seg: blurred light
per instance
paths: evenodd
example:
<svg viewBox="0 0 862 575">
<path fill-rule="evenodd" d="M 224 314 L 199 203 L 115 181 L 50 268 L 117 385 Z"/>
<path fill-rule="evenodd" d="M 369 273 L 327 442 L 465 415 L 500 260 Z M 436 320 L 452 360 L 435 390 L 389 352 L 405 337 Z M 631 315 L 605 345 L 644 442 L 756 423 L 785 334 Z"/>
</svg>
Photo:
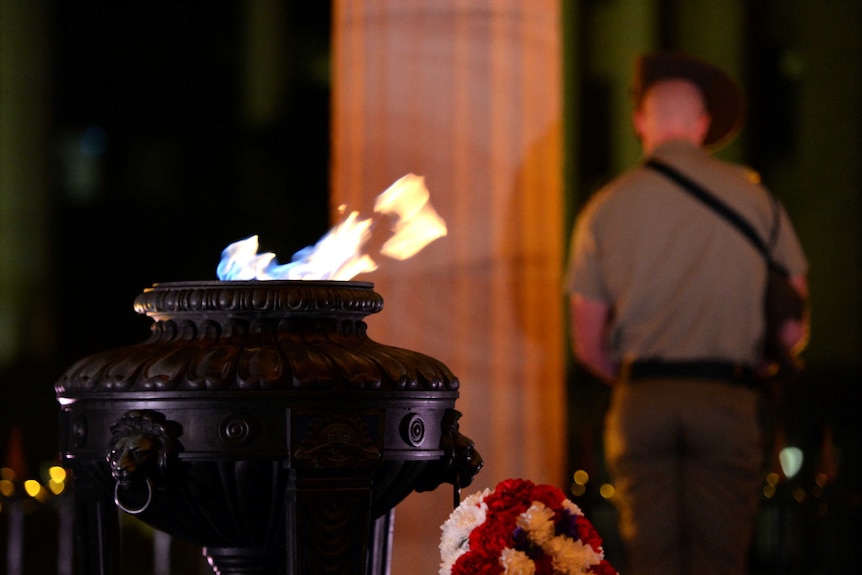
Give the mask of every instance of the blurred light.
<svg viewBox="0 0 862 575">
<path fill-rule="evenodd" d="M 769 483 L 763 487 L 763 495 L 767 498 L 771 498 L 775 495 L 776 491 L 776 488 L 774 484 L 770 483 Z"/>
<path fill-rule="evenodd" d="M 779 461 L 784 475 L 789 479 L 793 478 L 800 470 L 803 462 L 803 452 L 799 448 L 790 446 L 782 449 L 779 453 Z"/>
<path fill-rule="evenodd" d="M 818 473 L 815 477 L 815 482 L 818 486 L 823 487 L 828 483 L 828 476 L 824 473 Z"/>
<path fill-rule="evenodd" d="M 570 488 L 571 493 L 576 496 L 581 496 L 585 494 L 586 490 L 585 485 L 577 483 L 578 482 L 573 482 Z"/>
<path fill-rule="evenodd" d="M 14 484 L 10 480 L 6 479 L 0 479 L 0 494 L 6 497 L 10 497 L 14 494 L 15 490 Z"/>
<path fill-rule="evenodd" d="M 108 145 L 107 133 L 103 128 L 96 126 L 90 126 L 82 132 L 79 143 L 81 153 L 86 156 L 93 157 L 97 157 L 101 156 L 106 152 Z"/>
<path fill-rule="evenodd" d="M 800 488 L 796 488 L 793 492 L 793 497 L 798 503 L 802 503 L 806 499 L 807 495 L 804 489 Z"/>
<path fill-rule="evenodd" d="M 53 466 L 49 468 L 48 473 L 50 480 L 59 483 L 64 483 L 67 477 L 67 472 L 65 468 L 58 466 Z"/>
<path fill-rule="evenodd" d="M 786 48 L 779 56 L 779 67 L 781 71 L 786 77 L 794 79 L 800 78 L 804 74 L 805 68 L 805 63 L 803 57 L 797 52 Z"/>
<path fill-rule="evenodd" d="M 54 495 L 58 495 L 62 493 L 65 489 L 65 482 L 58 482 L 51 479 L 48 483 L 48 488 Z"/>
<path fill-rule="evenodd" d="M 15 471 L 8 467 L 0 468 L 0 479 L 10 481 L 14 481 L 15 477 Z"/>
<path fill-rule="evenodd" d="M 63 134 L 59 142 L 61 169 L 59 180 L 64 190 L 71 199 L 79 203 L 88 203 L 96 198 L 101 188 L 103 175 L 102 157 L 108 144 L 102 128 L 89 128 L 82 131 L 76 131 Z"/>
<path fill-rule="evenodd" d="M 589 480 L 589 475 L 586 471 L 582 470 L 577 470 L 573 476 L 574 482 L 579 485 L 586 485 Z"/>
<path fill-rule="evenodd" d="M 780 480 L 780 476 L 776 473 L 772 472 L 767 475 L 766 480 L 769 485 L 774 486 L 778 484 Z"/>
<path fill-rule="evenodd" d="M 42 491 L 42 487 L 40 483 L 35 480 L 31 479 L 24 482 L 24 488 L 27 494 L 33 498 L 37 498 Z"/>
<path fill-rule="evenodd" d="M 610 484 L 606 483 L 601 485 L 599 492 L 602 497 L 606 499 L 611 499 L 615 494 L 615 488 Z"/>
</svg>

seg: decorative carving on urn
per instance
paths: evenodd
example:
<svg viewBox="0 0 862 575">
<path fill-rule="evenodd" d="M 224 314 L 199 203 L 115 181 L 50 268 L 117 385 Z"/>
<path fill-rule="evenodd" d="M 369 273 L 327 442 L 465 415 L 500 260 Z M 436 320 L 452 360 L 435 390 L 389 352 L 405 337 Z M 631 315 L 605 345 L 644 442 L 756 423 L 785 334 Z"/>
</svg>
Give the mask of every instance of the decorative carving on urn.
<svg viewBox="0 0 862 575">
<path fill-rule="evenodd" d="M 309 429 L 294 454 L 297 466 L 308 465 L 315 468 L 361 468 L 376 465 L 382 458 L 381 451 L 366 431 L 362 419 L 352 414 L 337 414 L 315 420 L 309 425 Z"/>
</svg>

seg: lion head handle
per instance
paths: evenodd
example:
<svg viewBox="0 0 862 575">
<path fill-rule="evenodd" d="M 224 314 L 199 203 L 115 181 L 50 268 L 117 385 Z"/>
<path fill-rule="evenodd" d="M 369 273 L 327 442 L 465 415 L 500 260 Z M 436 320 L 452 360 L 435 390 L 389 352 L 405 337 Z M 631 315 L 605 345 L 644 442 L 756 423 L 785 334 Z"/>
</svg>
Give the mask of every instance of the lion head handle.
<svg viewBox="0 0 862 575">
<path fill-rule="evenodd" d="M 442 458 L 436 461 L 426 469 L 415 488 L 416 492 L 429 491 L 434 489 L 443 483 L 451 483 L 454 487 L 454 496 L 455 508 L 460 502 L 460 489 L 469 486 L 484 464 L 482 457 L 476 449 L 474 441 L 468 437 L 460 433 L 458 420 L 463 416 L 459 411 L 452 409 L 447 409 L 442 421 L 440 447 L 444 453 Z"/>
<path fill-rule="evenodd" d="M 133 410 L 125 413 L 111 428 L 112 436 L 106 456 L 112 475 L 116 482 L 115 491 L 115 501 L 120 508 L 129 513 L 136 514 L 145 510 L 152 497 L 152 485 L 164 479 L 168 471 L 168 463 L 182 448 L 177 438 L 182 434 L 182 426 L 176 422 L 166 420 L 163 414 L 149 410 Z"/>
</svg>

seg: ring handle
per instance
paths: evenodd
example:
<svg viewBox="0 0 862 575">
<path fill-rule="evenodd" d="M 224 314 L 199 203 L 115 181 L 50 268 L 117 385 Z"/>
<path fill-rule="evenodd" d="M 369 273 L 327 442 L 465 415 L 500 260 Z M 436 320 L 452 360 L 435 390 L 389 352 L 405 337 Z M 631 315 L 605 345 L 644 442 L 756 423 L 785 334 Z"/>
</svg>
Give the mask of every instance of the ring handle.
<svg viewBox="0 0 862 575">
<path fill-rule="evenodd" d="M 121 483 L 119 482 L 115 483 L 114 495 L 114 501 L 118 508 L 127 513 L 133 515 L 138 515 L 147 509 L 152 500 L 153 490 L 151 481 L 148 476 L 145 480 L 145 484 L 147 489 L 147 494 L 146 499 L 143 504 L 137 507 L 133 507 L 122 502 L 120 497 L 121 489 Z"/>
</svg>

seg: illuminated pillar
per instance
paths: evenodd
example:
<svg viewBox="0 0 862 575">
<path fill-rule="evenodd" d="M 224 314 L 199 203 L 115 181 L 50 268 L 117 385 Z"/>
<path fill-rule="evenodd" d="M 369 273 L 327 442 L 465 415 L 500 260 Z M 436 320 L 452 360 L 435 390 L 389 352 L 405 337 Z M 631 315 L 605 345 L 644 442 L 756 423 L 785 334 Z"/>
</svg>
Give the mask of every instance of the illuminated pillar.
<svg viewBox="0 0 862 575">
<path fill-rule="evenodd" d="M 741 69 L 745 44 L 745 0 L 701 0 L 700 2 L 678 3 L 677 10 L 679 45 L 682 50 L 693 53 L 716 64 L 738 79 L 742 77 Z"/>
<path fill-rule="evenodd" d="M 743 65 L 745 42 L 744 0 L 704 0 L 699 2 L 679 3 L 677 17 L 680 49 L 714 63 L 723 69 L 740 82 L 744 79 Z M 742 161 L 742 140 L 738 138 L 720 152 L 721 157 L 729 160 Z"/>
<path fill-rule="evenodd" d="M 254 127 L 265 125 L 276 120 L 284 104 L 285 56 L 283 33 L 287 25 L 284 4 L 278 0 L 259 0 L 243 4 L 242 21 L 243 63 L 241 67 L 242 81 L 242 118 L 247 125 Z"/>
<path fill-rule="evenodd" d="M 632 167 L 641 158 L 641 149 L 632 129 L 631 118 L 632 104 L 630 93 L 634 62 L 639 53 L 660 49 L 680 50 L 715 63 L 740 80 L 743 76 L 742 65 L 745 25 L 743 0 L 704 0 L 697 2 L 674 2 L 669 4 L 658 0 L 619 0 L 614 2 L 595 2 L 581 8 L 584 21 L 580 28 L 586 32 L 586 51 L 589 56 L 584 71 L 607 86 L 609 118 L 610 152 L 610 173 L 614 174 Z M 739 158 L 739 141 L 722 150 L 721 155 L 728 159 Z M 589 145 L 589 135 L 583 135 L 587 139 L 580 145 Z"/>
<path fill-rule="evenodd" d="M 805 24 L 799 28 L 795 57 L 798 100 L 792 111 L 797 128 L 797 151 L 785 168 L 786 185 L 774 188 L 782 193 L 785 203 L 792 203 L 791 212 L 811 262 L 812 326 L 812 343 L 805 355 L 808 366 L 831 366 L 827 371 L 837 368 L 852 374 L 859 372 L 862 343 L 862 244 L 859 233 L 862 223 L 862 200 L 859 193 L 862 177 L 858 156 L 862 143 L 862 113 L 858 104 L 862 99 L 862 74 L 855 63 L 862 50 L 862 5 L 851 0 L 839 0 L 822 7 L 799 1 L 798 21 Z"/>
<path fill-rule="evenodd" d="M 50 308 L 47 296 L 47 267 L 46 199 L 48 195 L 49 175 L 47 160 L 50 156 L 48 137 L 48 117 L 49 103 L 48 78 L 49 44 L 47 39 L 48 15 L 42 4 L 18 0 L 5 0 L 0 7 L 0 368 L 7 366 L 26 353 L 39 352 L 50 343 Z"/>
<path fill-rule="evenodd" d="M 640 146 L 634 135 L 631 118 L 632 104 L 630 93 L 633 64 L 638 53 L 655 48 L 658 42 L 657 35 L 660 8 L 658 0 L 619 0 L 612 2 L 585 3 L 581 7 L 583 22 L 578 28 L 584 31 L 587 57 L 584 72 L 606 88 L 608 121 L 607 134 L 594 135 L 584 134 L 580 146 L 590 146 L 590 137 L 607 138 L 610 143 L 609 153 L 609 167 L 611 175 L 631 167 L 641 156 Z M 584 114 L 596 113 L 598 110 L 584 110 Z"/>
<path fill-rule="evenodd" d="M 475 441 L 487 464 L 467 494 L 511 476 L 558 484 L 565 480 L 564 313 L 560 279 L 564 244 L 561 151 L 561 83 L 560 8 L 558 0 L 437 0 L 339 0 L 334 5 L 332 201 L 370 215 L 373 198 L 406 172 L 424 176 L 434 205 L 448 225 L 448 234 L 406 262 L 380 259 L 381 268 L 361 278 L 373 281 L 386 302 L 384 312 L 369 320 L 371 338 L 424 352 L 443 360 L 463 382 L 458 409 L 464 413 L 461 430 Z M 451 492 L 443 487 L 435 493 L 412 495 L 397 510 L 392 572 L 437 573 L 439 527 L 451 510 Z"/>
</svg>

